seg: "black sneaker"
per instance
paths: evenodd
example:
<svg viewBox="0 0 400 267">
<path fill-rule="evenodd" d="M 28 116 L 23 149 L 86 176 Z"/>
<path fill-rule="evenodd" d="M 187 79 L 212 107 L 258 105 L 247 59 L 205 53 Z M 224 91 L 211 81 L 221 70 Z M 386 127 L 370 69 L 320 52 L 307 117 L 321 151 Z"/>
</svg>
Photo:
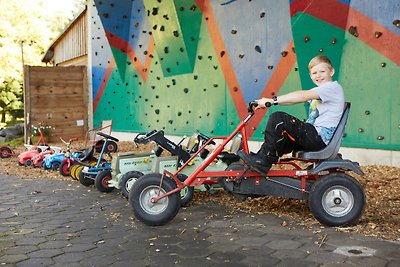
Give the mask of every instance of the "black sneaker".
<svg viewBox="0 0 400 267">
<path fill-rule="evenodd" d="M 253 153 L 249 154 L 248 154 L 241 150 L 241 151 L 238 152 L 239 157 L 248 165 L 256 171 L 260 173 L 261 174 L 266 175 L 270 168 L 271 168 L 272 164 L 262 159 L 256 154 Z"/>
</svg>

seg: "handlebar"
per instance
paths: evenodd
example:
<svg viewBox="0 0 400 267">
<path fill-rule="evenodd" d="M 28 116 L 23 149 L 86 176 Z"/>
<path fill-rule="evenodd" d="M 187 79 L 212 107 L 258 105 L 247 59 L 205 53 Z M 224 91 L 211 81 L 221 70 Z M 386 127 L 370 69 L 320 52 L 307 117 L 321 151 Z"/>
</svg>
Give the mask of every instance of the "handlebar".
<svg viewBox="0 0 400 267">
<path fill-rule="evenodd" d="M 119 139 L 116 138 L 106 134 L 102 132 L 97 132 L 97 134 L 107 139 L 114 140 L 112 141 L 119 142 Z"/>
<path fill-rule="evenodd" d="M 69 141 L 67 142 L 61 137 L 58 138 L 65 144 L 68 145 L 72 142 L 80 140 L 79 139 L 79 138 L 74 137 L 74 138 L 69 139 Z"/>
<path fill-rule="evenodd" d="M 248 107 L 248 112 L 252 114 L 254 114 L 254 108 L 258 106 L 258 101 L 256 100 L 252 100 L 254 101 L 249 102 Z M 266 102 L 265 105 L 266 107 L 270 107 L 271 105 L 271 103 L 270 102 Z"/>
</svg>

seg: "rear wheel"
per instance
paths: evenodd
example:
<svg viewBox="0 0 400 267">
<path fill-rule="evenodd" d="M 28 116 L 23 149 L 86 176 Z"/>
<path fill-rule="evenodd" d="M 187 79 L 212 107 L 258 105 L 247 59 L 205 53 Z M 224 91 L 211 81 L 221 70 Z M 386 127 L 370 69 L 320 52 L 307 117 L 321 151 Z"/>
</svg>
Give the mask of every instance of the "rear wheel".
<svg viewBox="0 0 400 267">
<path fill-rule="evenodd" d="M 70 171 L 70 175 L 72 179 L 77 180 L 76 171 L 76 170 L 80 165 L 76 163 L 72 165 L 71 164 L 69 171 Z"/>
<path fill-rule="evenodd" d="M 83 172 L 83 168 L 84 167 L 80 168 L 80 170 L 78 174 L 78 178 L 80 183 L 85 186 L 90 186 L 94 184 L 94 180 L 86 177 L 85 176 Z"/>
<path fill-rule="evenodd" d="M 53 171 L 58 171 L 60 167 L 61 164 L 59 164 L 61 163 L 56 161 L 52 163 L 51 168 Z"/>
<path fill-rule="evenodd" d="M 152 201 L 153 198 L 171 191 L 176 188 L 176 184 L 174 181 L 167 177 L 162 178 L 161 174 L 152 173 L 143 176 L 134 183 L 129 194 L 129 201 L 133 209 L 136 218 L 147 225 L 152 226 L 164 225 L 173 219 L 178 212 L 181 205 L 180 202 L 180 197 L 178 192 L 175 193 L 158 200 L 156 203 Z"/>
<path fill-rule="evenodd" d="M 116 187 L 110 187 L 108 182 L 111 180 L 112 180 L 111 171 L 109 170 L 105 170 L 100 172 L 96 175 L 95 181 L 95 185 L 97 189 L 101 192 L 105 192 L 107 193 L 112 191 Z"/>
<path fill-rule="evenodd" d="M 327 175 L 314 183 L 310 191 L 309 200 L 309 207 L 315 218 L 320 222 L 328 226 L 343 226 L 355 224 L 362 215 L 365 205 L 365 194 L 363 189 L 359 182 L 352 177 L 343 173 L 334 173 Z"/>
<path fill-rule="evenodd" d="M 11 157 L 12 153 L 12 152 L 11 148 L 4 146 L 6 147 L 1 147 L 0 150 L 0 158 L 7 158 Z"/>
<path fill-rule="evenodd" d="M 233 177 L 219 177 L 218 180 L 219 184 L 223 187 L 226 192 L 232 193 L 235 197 L 237 199 L 241 201 L 243 201 L 247 199 L 251 195 L 243 194 L 239 193 L 234 190 L 235 183 L 239 183 L 239 181 L 234 180 L 238 177 L 235 176 L 231 176 Z M 227 171 L 232 171 L 245 170 L 245 166 L 242 164 L 231 164 L 224 170 Z"/>
<path fill-rule="evenodd" d="M 129 197 L 129 193 L 132 186 L 137 180 L 139 178 L 144 174 L 138 171 L 130 171 L 124 174 L 123 174 L 119 181 L 119 185 L 121 190 L 122 195 L 127 198 Z"/>
<path fill-rule="evenodd" d="M 186 186 L 180 190 L 180 197 L 181 205 L 182 207 L 187 206 L 193 197 L 194 193 L 194 187 L 192 187 Z M 187 176 L 183 174 L 178 174 L 177 176 L 180 181 L 183 182 L 187 179 Z"/>
<path fill-rule="evenodd" d="M 33 161 L 31 159 L 27 159 L 26 161 L 25 159 L 24 166 L 27 167 L 31 167 L 33 165 Z"/>
</svg>

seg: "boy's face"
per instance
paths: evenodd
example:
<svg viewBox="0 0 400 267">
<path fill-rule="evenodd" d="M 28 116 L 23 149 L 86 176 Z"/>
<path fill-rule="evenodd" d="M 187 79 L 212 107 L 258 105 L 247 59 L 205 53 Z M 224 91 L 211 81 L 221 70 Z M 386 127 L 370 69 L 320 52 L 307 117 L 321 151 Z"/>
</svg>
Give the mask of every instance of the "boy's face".
<svg viewBox="0 0 400 267">
<path fill-rule="evenodd" d="M 334 73 L 334 69 L 328 64 L 323 62 L 321 63 L 320 63 L 311 68 L 310 72 L 310 76 L 313 82 L 318 86 L 319 86 L 324 83 L 330 81 L 332 81 L 332 77 Z"/>
</svg>

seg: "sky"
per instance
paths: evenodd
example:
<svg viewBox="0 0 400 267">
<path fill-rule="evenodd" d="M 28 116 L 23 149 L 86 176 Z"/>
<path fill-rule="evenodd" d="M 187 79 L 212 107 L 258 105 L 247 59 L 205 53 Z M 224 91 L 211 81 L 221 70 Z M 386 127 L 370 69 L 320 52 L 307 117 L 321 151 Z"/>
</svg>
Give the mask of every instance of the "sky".
<svg viewBox="0 0 400 267">
<path fill-rule="evenodd" d="M 59 1 L 51 0 L 42 0 L 47 7 L 48 7 L 49 11 L 60 12 L 64 12 L 67 14 L 71 14 L 71 17 L 69 18 L 72 18 L 72 14 L 76 7 L 77 2 L 78 3 L 82 3 L 84 1 L 80 0 L 57 0 Z"/>
</svg>

